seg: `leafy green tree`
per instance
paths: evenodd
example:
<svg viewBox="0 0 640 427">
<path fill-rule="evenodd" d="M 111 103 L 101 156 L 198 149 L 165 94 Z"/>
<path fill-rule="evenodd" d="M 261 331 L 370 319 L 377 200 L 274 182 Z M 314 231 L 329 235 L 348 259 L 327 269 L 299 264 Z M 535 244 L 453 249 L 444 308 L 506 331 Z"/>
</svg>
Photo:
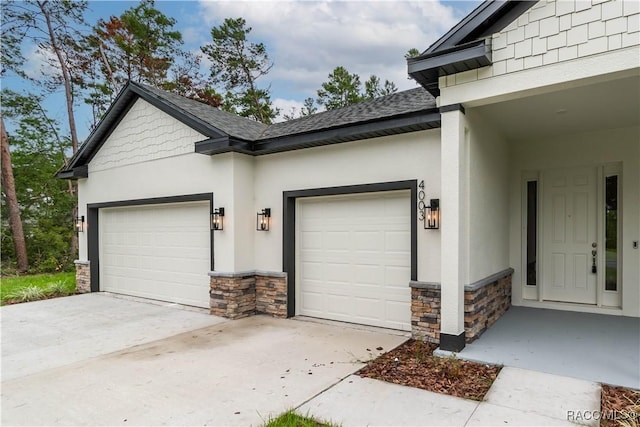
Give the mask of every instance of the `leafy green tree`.
<svg viewBox="0 0 640 427">
<path fill-rule="evenodd" d="M 139 4 L 125 11 L 118 17 L 112 16 L 107 20 L 99 20 L 90 35 L 83 38 L 81 45 L 85 52 L 84 65 L 86 72 L 85 86 L 90 90 L 86 101 L 94 107 L 94 122 L 98 120 L 127 81 L 131 80 L 174 92 L 218 107 L 221 102 L 220 96 L 207 87 L 205 80 L 199 71 L 200 59 L 182 48 L 183 42 L 181 33 L 175 29 L 176 20 L 167 16 L 157 9 L 153 0 L 142 0 Z"/>
<path fill-rule="evenodd" d="M 410 48 L 405 55 L 405 59 L 408 59 L 419 56 L 420 55 L 420 51 L 418 49 L 414 48 Z"/>
<path fill-rule="evenodd" d="M 290 120 L 310 115 L 315 114 L 318 110 L 315 104 L 315 100 L 311 97 L 309 97 L 304 100 L 303 106 L 299 111 L 294 107 L 291 108 L 290 112 L 283 115 L 283 120 Z"/>
<path fill-rule="evenodd" d="M 373 75 L 365 82 L 365 98 L 370 100 L 383 96 L 389 95 L 397 92 L 398 88 L 394 83 L 386 79 L 382 86 L 380 80 L 377 76 Z"/>
<path fill-rule="evenodd" d="M 201 47 L 202 52 L 211 60 L 211 78 L 214 84 L 222 86 L 226 92 L 223 109 L 263 123 L 271 123 L 278 113 L 277 109 L 272 106 L 269 87 L 261 89 L 258 85 L 258 80 L 269 72 L 273 65 L 270 61 L 264 44 L 252 42 L 247 38 L 253 28 L 247 26 L 244 18 L 227 18 L 220 26 L 211 28 L 212 43 Z"/>
<path fill-rule="evenodd" d="M 317 103 L 323 106 L 328 110 L 339 108 L 393 93 L 397 92 L 397 88 L 395 84 L 387 80 L 381 86 L 380 79 L 376 76 L 372 74 L 366 82 L 363 90 L 360 76 L 354 73 L 349 73 L 345 67 L 338 66 L 328 76 L 328 81 L 323 83 L 317 93 L 318 94 Z"/>
<path fill-rule="evenodd" d="M 40 51 L 54 55 L 49 61 L 50 68 L 44 79 L 32 80 L 52 92 L 57 90 L 60 86 L 64 87 L 68 124 L 74 154 L 79 144 L 74 113 L 75 97 L 77 93 L 77 84 L 84 72 L 74 65 L 73 60 L 77 46 L 76 41 L 81 38 L 80 31 L 85 25 L 84 14 L 87 7 L 87 1 L 59 0 L 55 1 L 43 0 L 28 0 L 23 2 L 9 1 L 3 4 L 3 17 L 1 29 L 3 48 L 3 66 L 24 78 L 28 78 L 23 69 L 25 58 L 21 49 L 23 40 L 30 40 Z"/>
<path fill-rule="evenodd" d="M 364 101 L 364 99 L 361 93 L 361 83 L 359 75 L 349 73 L 343 66 L 337 66 L 328 76 L 329 80 L 321 85 L 322 88 L 317 91 L 317 102 L 328 110 L 339 108 Z"/>
<path fill-rule="evenodd" d="M 57 271 L 71 267 L 75 252 L 70 250 L 69 243 L 74 235 L 72 211 L 75 204 L 75 196 L 68 191 L 68 182 L 57 179 L 55 175 L 65 160 L 65 153 L 71 149 L 71 139 L 61 136 L 57 123 L 47 115 L 41 104 L 43 98 L 33 95 L 22 95 L 5 89 L 2 93 L 2 116 L 11 122 L 13 131 L 8 134 L 8 141 L 12 148 L 11 158 L 15 175 L 15 189 L 23 223 L 28 257 L 34 271 Z M 13 236 L 2 226 L 2 256 L 3 264 L 11 263 L 16 256 L 12 250 Z M 2 204 L 2 219 L 6 218 L 6 205 Z"/>
</svg>

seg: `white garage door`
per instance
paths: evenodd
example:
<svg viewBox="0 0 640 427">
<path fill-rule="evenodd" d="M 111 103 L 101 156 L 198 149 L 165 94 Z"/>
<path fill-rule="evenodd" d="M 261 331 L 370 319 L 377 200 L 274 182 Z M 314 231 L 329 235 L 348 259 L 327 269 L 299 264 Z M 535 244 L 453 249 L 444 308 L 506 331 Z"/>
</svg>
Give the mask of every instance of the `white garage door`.
<svg viewBox="0 0 640 427">
<path fill-rule="evenodd" d="M 99 209 L 100 247 L 100 290 L 207 308 L 210 307 L 209 296 L 210 245 L 209 202 L 182 203 Z"/>
<path fill-rule="evenodd" d="M 410 316 L 411 242 L 410 195 L 408 191 L 330 197 L 307 198 L 298 200 L 297 221 L 298 232 L 297 247 L 296 314 L 308 316 L 410 331 Z"/>
</svg>

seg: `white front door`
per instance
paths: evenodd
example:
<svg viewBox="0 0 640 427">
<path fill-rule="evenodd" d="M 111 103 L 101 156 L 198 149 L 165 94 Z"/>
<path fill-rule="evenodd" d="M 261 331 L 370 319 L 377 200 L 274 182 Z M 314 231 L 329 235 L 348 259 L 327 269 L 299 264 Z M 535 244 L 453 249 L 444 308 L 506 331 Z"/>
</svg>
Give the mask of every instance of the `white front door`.
<svg viewBox="0 0 640 427">
<path fill-rule="evenodd" d="M 592 251 L 596 251 L 596 258 L 602 252 L 597 243 L 597 170 L 594 166 L 544 171 L 542 175 L 543 187 L 542 197 L 543 201 L 542 212 L 542 253 L 543 257 L 542 272 L 543 300 L 590 304 L 595 304 L 597 292 L 597 272 L 593 272 L 594 262 Z"/>
</svg>

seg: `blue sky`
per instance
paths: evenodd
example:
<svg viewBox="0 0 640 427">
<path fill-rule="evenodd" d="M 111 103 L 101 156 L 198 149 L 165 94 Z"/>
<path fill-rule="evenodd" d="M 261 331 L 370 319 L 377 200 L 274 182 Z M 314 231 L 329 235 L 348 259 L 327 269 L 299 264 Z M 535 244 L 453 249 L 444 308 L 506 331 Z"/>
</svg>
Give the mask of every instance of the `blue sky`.
<svg viewBox="0 0 640 427">
<path fill-rule="evenodd" d="M 306 97 L 315 97 L 317 89 L 335 67 L 341 65 L 360 75 L 363 81 L 373 73 L 383 80 L 388 79 L 395 82 L 402 91 L 416 86 L 407 76 L 404 55 L 412 46 L 422 51 L 478 5 L 480 1 L 448 1 L 422 0 L 418 1 L 173 1 L 156 1 L 156 6 L 165 14 L 177 20 L 177 29 L 182 33 L 186 48 L 195 52 L 210 39 L 210 29 L 227 18 L 243 17 L 253 29 L 252 36 L 265 44 L 274 66 L 268 75 L 262 78 L 261 86 L 270 86 L 273 103 L 286 114 L 292 107 L 299 108 Z M 100 18 L 107 19 L 137 4 L 131 1 L 90 1 L 87 21 L 92 24 Z M 64 101 L 61 91 L 48 96 L 46 107 L 50 115 L 66 123 Z M 78 105 L 76 109 L 79 137 L 84 138 L 89 134 L 90 112 L 86 106 Z M 30 90 L 29 85 L 12 76 L 4 76 L 2 85 L 20 90 Z M 34 77 L 38 75 L 43 58 L 34 54 L 27 66 Z"/>
</svg>

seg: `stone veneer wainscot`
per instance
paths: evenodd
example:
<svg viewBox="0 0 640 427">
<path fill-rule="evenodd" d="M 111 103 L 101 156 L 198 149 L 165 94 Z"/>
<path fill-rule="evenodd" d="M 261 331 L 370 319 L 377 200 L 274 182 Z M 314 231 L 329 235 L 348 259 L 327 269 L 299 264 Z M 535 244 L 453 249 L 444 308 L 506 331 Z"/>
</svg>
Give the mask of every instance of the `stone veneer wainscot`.
<svg viewBox="0 0 640 427">
<path fill-rule="evenodd" d="M 257 314 L 266 314 L 278 317 L 287 317 L 287 273 L 251 271 L 238 273 L 209 272 L 210 280 L 211 314 L 232 319 L 236 319 Z"/>
<path fill-rule="evenodd" d="M 497 321 L 511 307 L 511 278 L 514 270 L 509 268 L 465 287 L 464 298 L 464 310 L 465 338 L 467 343 L 472 342 Z M 414 338 L 438 344 L 440 340 L 441 304 L 441 292 L 439 283 L 432 283 L 414 281 L 410 282 L 411 290 L 411 314 L 412 334 Z"/>
<path fill-rule="evenodd" d="M 86 293 L 91 292 L 90 265 L 90 261 L 84 261 L 76 260 L 74 262 L 76 269 L 76 289 L 77 293 Z"/>
</svg>

